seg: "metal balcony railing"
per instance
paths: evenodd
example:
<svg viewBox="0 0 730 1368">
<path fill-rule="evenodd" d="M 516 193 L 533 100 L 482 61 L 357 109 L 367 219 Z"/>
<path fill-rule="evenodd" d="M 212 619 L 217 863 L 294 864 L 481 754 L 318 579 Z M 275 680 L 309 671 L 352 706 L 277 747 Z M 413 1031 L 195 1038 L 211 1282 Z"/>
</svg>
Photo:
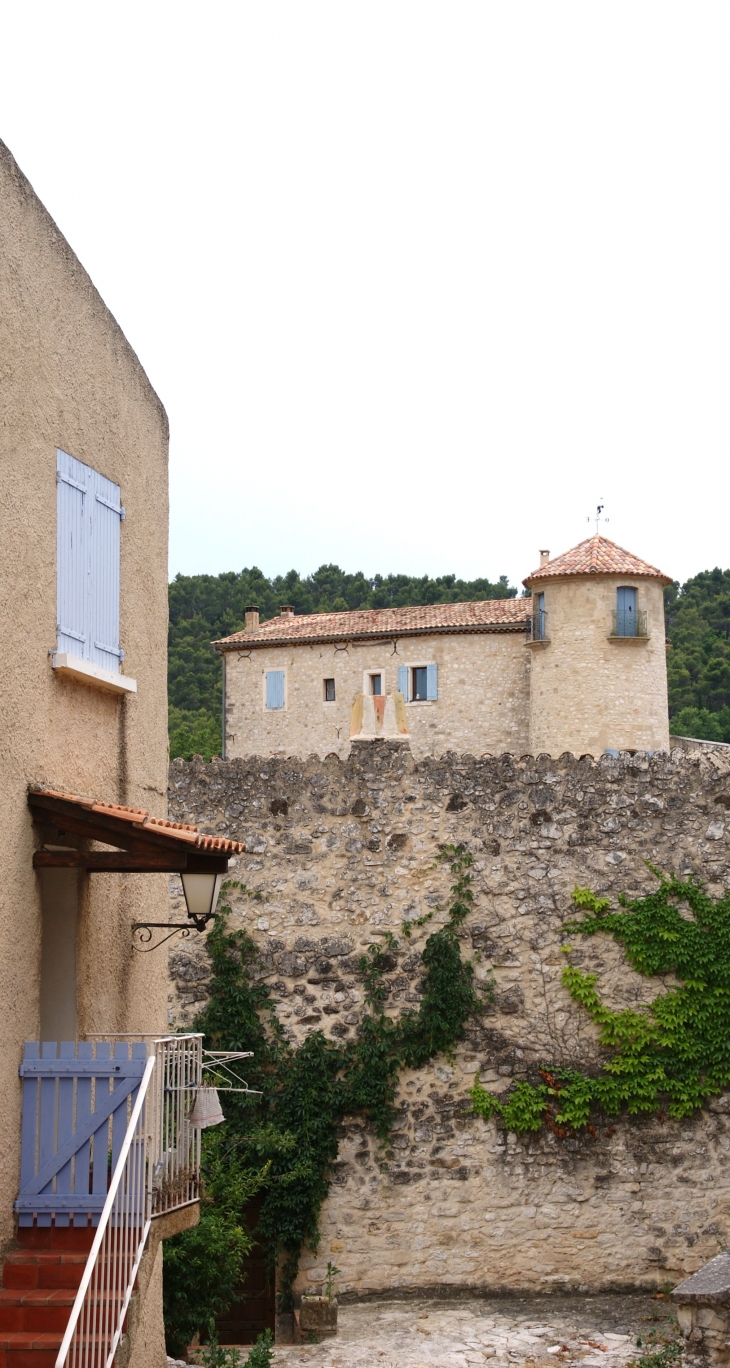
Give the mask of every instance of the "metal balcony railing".
<svg viewBox="0 0 730 1368">
<path fill-rule="evenodd" d="M 629 637 L 635 637 L 644 638 L 648 637 L 647 622 L 647 610 L 613 610 L 611 636 L 624 638 Z"/>
<path fill-rule="evenodd" d="M 56 1368 L 111 1368 L 152 1218 L 198 1201 L 200 1189 L 200 1125 L 189 1118 L 202 1084 L 202 1035 L 96 1037 L 79 1042 L 27 1042 L 20 1070 L 23 1092 L 20 1192 L 16 1204 L 19 1226 L 94 1225 L 96 1233 L 56 1362 Z"/>
<path fill-rule="evenodd" d="M 530 623 L 529 639 L 533 641 L 547 641 L 547 614 L 545 610 L 541 609 L 533 613 Z"/>
</svg>

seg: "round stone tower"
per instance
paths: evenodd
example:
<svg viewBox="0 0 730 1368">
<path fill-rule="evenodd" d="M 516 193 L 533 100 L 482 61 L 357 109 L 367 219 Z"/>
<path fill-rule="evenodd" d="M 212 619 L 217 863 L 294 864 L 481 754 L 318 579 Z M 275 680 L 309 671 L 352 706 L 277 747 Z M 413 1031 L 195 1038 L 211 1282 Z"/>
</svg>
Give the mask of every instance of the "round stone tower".
<svg viewBox="0 0 730 1368">
<path fill-rule="evenodd" d="M 598 534 L 555 559 L 541 551 L 541 566 L 523 581 L 532 592 L 530 715 L 530 751 L 557 756 L 564 752 L 597 757 L 607 751 L 668 750 L 669 738 L 663 586 L 672 582 L 668 576 Z"/>
</svg>

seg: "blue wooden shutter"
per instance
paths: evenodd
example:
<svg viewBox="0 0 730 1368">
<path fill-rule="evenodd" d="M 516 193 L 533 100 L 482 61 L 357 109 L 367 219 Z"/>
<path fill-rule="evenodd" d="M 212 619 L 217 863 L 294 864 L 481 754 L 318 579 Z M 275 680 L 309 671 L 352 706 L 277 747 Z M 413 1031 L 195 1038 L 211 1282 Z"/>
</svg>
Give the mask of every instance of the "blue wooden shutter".
<svg viewBox="0 0 730 1368">
<path fill-rule="evenodd" d="M 434 663 L 427 665 L 427 700 L 432 701 L 438 698 L 438 666 Z"/>
<path fill-rule="evenodd" d="M 88 468 L 64 452 L 57 450 L 57 650 L 88 660 L 89 632 L 87 604 L 88 590 L 88 521 L 87 508 L 89 496 Z"/>
<path fill-rule="evenodd" d="M 120 521 L 124 516 L 118 486 L 87 465 L 58 449 L 57 454 L 57 650 L 81 658 L 112 672 L 118 671 L 123 654 L 119 646 L 120 556 Z"/>
<path fill-rule="evenodd" d="M 282 709 L 284 706 L 284 671 L 266 671 L 266 709 Z"/>
<path fill-rule="evenodd" d="M 97 472 L 89 469 L 91 492 L 89 498 L 90 550 L 90 661 L 106 670 L 116 672 L 124 653 L 120 649 L 120 524 L 124 515 L 120 498 L 120 487 Z"/>
<path fill-rule="evenodd" d="M 636 636 L 636 604 L 637 592 L 635 587 L 618 587 L 617 592 L 617 635 L 624 636 Z"/>
<path fill-rule="evenodd" d="M 408 667 L 404 666 L 398 666 L 398 689 L 403 695 L 405 700 L 408 701 Z"/>
</svg>

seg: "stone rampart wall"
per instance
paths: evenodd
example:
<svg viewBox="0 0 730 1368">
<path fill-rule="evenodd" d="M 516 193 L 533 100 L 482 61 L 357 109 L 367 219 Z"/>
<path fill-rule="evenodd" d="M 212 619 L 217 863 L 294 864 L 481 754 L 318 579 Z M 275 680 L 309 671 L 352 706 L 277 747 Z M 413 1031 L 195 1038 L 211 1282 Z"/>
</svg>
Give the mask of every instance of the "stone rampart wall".
<svg viewBox="0 0 730 1368">
<path fill-rule="evenodd" d="M 598 1065 L 597 1029 L 561 986 L 561 926 L 573 913 L 570 894 L 576 883 L 612 897 L 649 891 L 656 881 L 646 865 L 702 875 L 715 895 L 730 881 L 730 758 L 718 752 L 588 758 L 448 756 L 416 762 L 405 748 L 379 741 L 357 746 L 350 758 L 173 762 L 169 815 L 246 842 L 237 875 L 263 894 L 263 904 L 232 892 L 233 924 L 246 926 L 261 943 L 263 976 L 271 986 L 283 1025 L 294 1041 L 315 1028 L 342 1039 L 356 1030 L 364 1005 L 356 958 L 386 929 L 401 937 L 401 922 L 434 911 L 434 920 L 401 945 L 389 974 L 389 1012 L 417 1004 L 422 973 L 419 953 L 429 932 L 442 921 L 450 876 L 433 860 L 442 842 L 464 841 L 474 853 L 475 908 L 462 929 L 464 953 L 473 956 L 478 978 L 494 977 L 495 1001 L 482 1018 L 472 1023 L 454 1058 L 402 1077 L 391 1157 L 384 1157 L 362 1117 L 343 1124 L 331 1192 L 322 1213 L 322 1245 L 302 1259 L 299 1286 L 317 1290 L 328 1258 L 337 1262 L 342 1293 L 359 1294 L 395 1287 L 575 1288 L 654 1287 L 679 1280 L 714 1256 L 730 1237 L 730 1097 L 718 1099 L 688 1122 L 629 1117 L 577 1138 L 546 1133 L 524 1140 L 470 1114 L 468 1091 L 475 1076 L 498 1093 L 515 1080 L 536 1078 L 540 1064 Z M 611 1006 L 646 1004 L 663 986 L 632 972 L 612 938 L 596 937 L 575 948 L 572 961 L 597 974 L 600 994 Z M 185 1026 L 205 999 L 208 967 L 204 946 L 177 941 L 170 952 L 171 1022 Z M 173 888 L 172 906 L 177 914 L 183 903 Z"/>
</svg>

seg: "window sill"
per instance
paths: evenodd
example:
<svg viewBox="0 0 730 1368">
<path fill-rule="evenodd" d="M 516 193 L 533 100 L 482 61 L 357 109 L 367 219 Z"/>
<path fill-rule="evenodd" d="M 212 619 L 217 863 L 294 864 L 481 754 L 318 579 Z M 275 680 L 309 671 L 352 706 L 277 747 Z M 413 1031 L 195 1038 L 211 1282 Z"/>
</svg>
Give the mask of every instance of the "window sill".
<svg viewBox="0 0 730 1368">
<path fill-rule="evenodd" d="M 525 642 L 526 646 L 531 649 L 541 649 L 550 645 L 551 643 L 549 638 L 541 638 L 539 639 L 532 639 Z"/>
<path fill-rule="evenodd" d="M 66 653 L 55 652 L 52 656 L 53 669 L 61 677 L 72 678 L 103 691 L 119 694 L 137 694 L 137 681 L 119 673 L 107 671 L 86 661 Z"/>
<path fill-rule="evenodd" d="M 647 635 L 641 636 L 637 635 L 633 636 L 629 636 L 609 635 L 607 639 L 612 643 L 636 645 L 646 645 L 651 638 Z"/>
<path fill-rule="evenodd" d="M 434 699 L 429 699 L 419 700 L 413 699 L 411 700 L 404 700 L 407 707 L 413 707 L 411 706 L 421 707 L 435 704 L 440 700 Z"/>
</svg>

